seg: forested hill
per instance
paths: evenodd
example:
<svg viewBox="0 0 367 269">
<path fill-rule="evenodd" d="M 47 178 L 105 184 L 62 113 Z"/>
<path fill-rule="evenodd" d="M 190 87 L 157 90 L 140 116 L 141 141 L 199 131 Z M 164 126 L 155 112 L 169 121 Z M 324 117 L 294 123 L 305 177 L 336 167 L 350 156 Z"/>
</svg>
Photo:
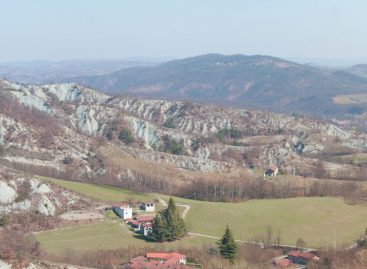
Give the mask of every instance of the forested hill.
<svg viewBox="0 0 367 269">
<path fill-rule="evenodd" d="M 339 95 L 367 93 L 367 79 L 352 73 L 348 70 L 333 70 L 299 64 L 281 59 L 268 56 L 255 56 L 210 54 L 195 57 L 171 61 L 157 66 L 128 68 L 107 75 L 87 76 L 76 77 L 68 80 L 106 91 L 110 94 L 117 94 L 121 93 L 144 97 L 192 100 L 198 102 L 204 102 L 222 105 L 230 105 L 238 107 L 254 108 L 271 111 L 303 114 L 312 116 L 341 117 L 363 113 L 367 108 L 363 102 L 347 103 L 338 103 L 332 98 Z"/>
</svg>

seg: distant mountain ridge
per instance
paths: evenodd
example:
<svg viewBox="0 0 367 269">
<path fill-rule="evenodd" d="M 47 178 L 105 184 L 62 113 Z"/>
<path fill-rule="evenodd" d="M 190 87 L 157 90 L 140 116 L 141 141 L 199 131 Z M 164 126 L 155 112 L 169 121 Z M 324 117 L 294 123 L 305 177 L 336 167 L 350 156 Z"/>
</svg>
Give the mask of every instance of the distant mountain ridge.
<svg viewBox="0 0 367 269">
<path fill-rule="evenodd" d="M 16 62 L 0 63 L 0 78 L 5 78 L 20 83 L 29 84 L 43 84 L 60 81 L 67 78 L 71 78 L 76 76 L 89 75 L 98 75 L 107 74 L 125 68 L 129 68 L 139 66 L 150 66 L 159 64 L 160 62 L 152 60 L 135 59 L 117 60 L 113 59 L 109 60 L 102 59 L 76 60 L 51 61 L 45 60 L 23 61 Z"/>
<path fill-rule="evenodd" d="M 334 103 L 332 97 L 345 94 L 367 93 L 367 79 L 347 70 L 331 70 L 300 64 L 269 56 L 255 55 L 256 56 L 208 54 L 195 57 L 171 61 L 157 66 L 126 68 L 110 74 L 94 76 L 82 76 L 65 80 L 67 81 L 77 82 L 90 87 L 101 89 L 111 94 L 125 94 L 144 97 L 174 99 L 183 99 L 232 106 L 261 109 L 271 111 L 291 113 L 292 112 L 314 116 L 333 117 L 340 117 L 362 113 L 366 111 L 367 107 L 363 104 L 342 105 Z"/>
<path fill-rule="evenodd" d="M 367 64 L 358 64 L 353 66 L 348 70 L 349 72 L 357 75 L 360 76 L 367 78 Z"/>
</svg>

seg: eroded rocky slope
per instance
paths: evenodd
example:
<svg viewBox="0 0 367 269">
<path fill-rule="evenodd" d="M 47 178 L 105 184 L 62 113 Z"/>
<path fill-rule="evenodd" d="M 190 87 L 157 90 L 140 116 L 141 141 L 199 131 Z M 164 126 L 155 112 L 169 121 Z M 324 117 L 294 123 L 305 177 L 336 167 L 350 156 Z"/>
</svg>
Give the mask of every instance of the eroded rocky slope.
<svg viewBox="0 0 367 269">
<path fill-rule="evenodd" d="M 72 208 L 77 208 L 83 201 L 78 196 L 55 185 L 43 182 L 35 177 L 12 171 L 1 166 L 0 167 L 0 214 L 17 213 L 23 213 L 32 211 L 47 216 L 55 216 L 64 211 L 70 210 Z"/>
<path fill-rule="evenodd" d="M 77 169 L 80 174 L 91 175 L 106 175 L 105 167 L 107 155 L 101 156 L 99 150 L 100 145 L 107 142 L 131 158 L 192 171 L 223 173 L 230 171 L 247 169 L 251 165 L 263 170 L 272 165 L 276 165 L 285 173 L 297 174 L 302 169 L 315 166 L 317 160 L 313 157 L 332 147 L 336 146 L 358 151 L 364 151 L 366 146 L 366 136 L 343 130 L 330 123 L 299 117 L 241 109 L 223 109 L 215 106 L 185 102 L 142 99 L 121 96 L 111 97 L 94 90 L 75 84 L 66 84 L 35 86 L 18 85 L 2 80 L 0 84 L 2 98 L 7 98 L 13 102 L 10 108 L 4 104 L 0 111 L 0 143 L 4 149 L 2 159 L 6 163 L 48 167 L 54 171 L 66 171 L 71 168 Z M 330 169 L 341 169 L 344 165 L 328 163 Z M 130 175 L 126 171 L 122 171 L 124 176 Z"/>
</svg>

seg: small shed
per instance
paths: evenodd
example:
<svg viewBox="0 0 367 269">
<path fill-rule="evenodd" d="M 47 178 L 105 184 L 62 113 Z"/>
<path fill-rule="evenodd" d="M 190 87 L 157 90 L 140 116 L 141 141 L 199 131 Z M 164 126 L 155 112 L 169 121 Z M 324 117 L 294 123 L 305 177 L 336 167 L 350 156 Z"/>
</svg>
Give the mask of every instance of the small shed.
<svg viewBox="0 0 367 269">
<path fill-rule="evenodd" d="M 153 202 L 144 202 L 143 204 L 142 202 L 141 209 L 146 211 L 147 212 L 154 212 L 155 210 L 155 203 Z"/>
</svg>

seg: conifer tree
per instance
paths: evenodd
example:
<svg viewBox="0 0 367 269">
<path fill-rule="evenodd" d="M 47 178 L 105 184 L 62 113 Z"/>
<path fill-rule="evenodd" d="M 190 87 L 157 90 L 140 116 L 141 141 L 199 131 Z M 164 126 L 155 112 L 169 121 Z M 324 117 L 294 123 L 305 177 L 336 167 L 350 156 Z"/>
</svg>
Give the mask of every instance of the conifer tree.
<svg viewBox="0 0 367 269">
<path fill-rule="evenodd" d="M 167 233 L 167 229 L 166 224 L 160 213 L 159 212 L 155 218 L 152 228 L 152 236 L 156 241 L 161 242 L 162 242 L 166 240 Z"/>
<path fill-rule="evenodd" d="M 167 209 L 164 210 L 158 213 L 155 219 L 153 227 L 153 238 L 160 242 L 167 241 L 173 241 L 181 238 L 185 236 L 186 230 L 184 221 L 179 214 L 173 199 L 170 198 Z"/>
<path fill-rule="evenodd" d="M 237 252 L 237 246 L 234 239 L 231 231 L 227 224 L 225 232 L 223 236 L 218 243 L 219 247 L 219 250 L 222 257 L 229 260 L 233 263 L 235 256 Z"/>
</svg>

